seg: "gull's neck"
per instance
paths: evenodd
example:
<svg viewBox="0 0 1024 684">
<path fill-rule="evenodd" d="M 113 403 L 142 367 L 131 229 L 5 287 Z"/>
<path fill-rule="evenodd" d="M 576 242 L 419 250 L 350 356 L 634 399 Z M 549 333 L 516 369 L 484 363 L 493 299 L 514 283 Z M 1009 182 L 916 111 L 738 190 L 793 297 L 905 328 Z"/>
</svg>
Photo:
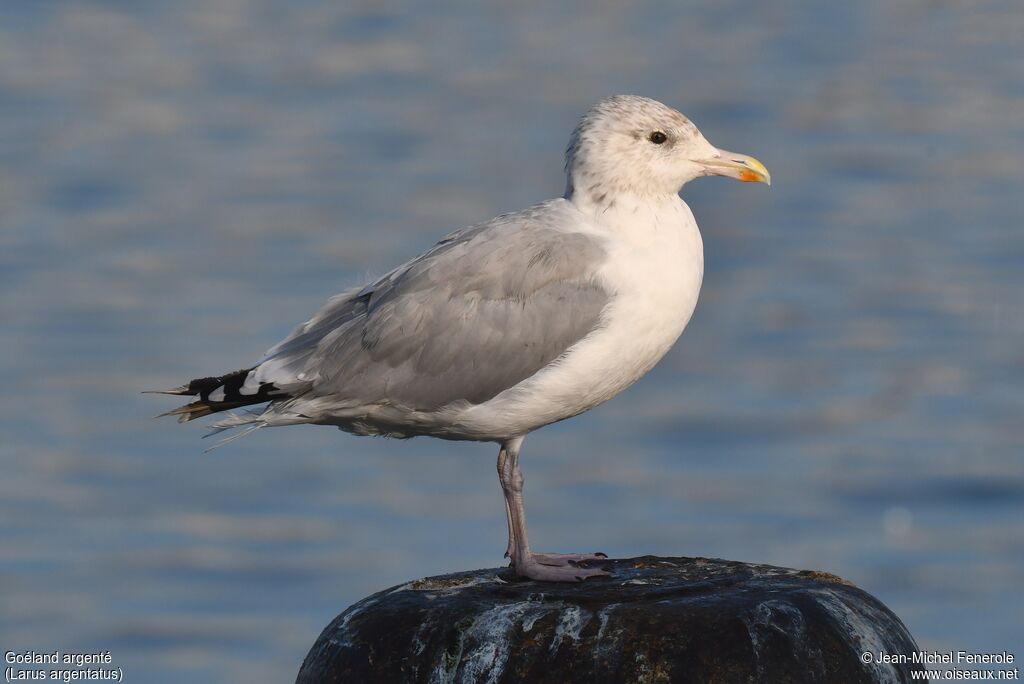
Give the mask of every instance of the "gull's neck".
<svg viewBox="0 0 1024 684">
<path fill-rule="evenodd" d="M 570 188 L 565 198 L 583 214 L 595 223 L 613 230 L 618 233 L 632 233 L 639 236 L 656 234 L 664 230 L 678 230 L 682 223 L 693 223 L 693 218 L 688 207 L 676 193 L 651 194 L 622 191 L 614 193 L 601 193 L 575 192 Z"/>
</svg>

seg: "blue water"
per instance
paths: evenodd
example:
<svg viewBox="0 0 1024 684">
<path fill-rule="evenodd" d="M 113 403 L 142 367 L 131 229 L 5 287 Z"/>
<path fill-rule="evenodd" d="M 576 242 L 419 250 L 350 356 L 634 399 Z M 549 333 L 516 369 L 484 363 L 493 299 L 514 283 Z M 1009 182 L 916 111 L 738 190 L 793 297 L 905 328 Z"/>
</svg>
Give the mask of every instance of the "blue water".
<svg viewBox="0 0 1024 684">
<path fill-rule="evenodd" d="M 925 649 L 991 651 L 1019 648 L 1024 634 L 1024 174 L 1024 9 L 1017 0 L 826 3 L 652 2 L 603 7 L 590 3 L 519 3 L 505 10 L 437 2 L 384 10 L 370 3 L 200 0 L 179 2 L 6 2 L 0 14 L 0 649 L 109 650 L 130 681 L 289 681 L 320 629 L 349 603 L 377 589 L 425 575 L 500 564 L 506 530 L 490 445 L 359 439 L 322 426 L 267 430 L 204 456 L 203 427 L 150 419 L 174 402 L 138 392 L 248 365 L 333 293 L 394 265 L 454 228 L 561 193 L 561 151 L 577 117 L 595 100 L 621 91 L 648 95 L 682 108 L 717 146 L 757 155 L 772 170 L 772 189 L 703 178 L 684 190 L 704 232 L 707 272 L 700 305 L 681 341 L 651 375 L 608 405 L 529 437 L 523 454 L 532 539 L 542 549 L 716 556 L 832 571 L 867 589 L 896 610 Z"/>
</svg>

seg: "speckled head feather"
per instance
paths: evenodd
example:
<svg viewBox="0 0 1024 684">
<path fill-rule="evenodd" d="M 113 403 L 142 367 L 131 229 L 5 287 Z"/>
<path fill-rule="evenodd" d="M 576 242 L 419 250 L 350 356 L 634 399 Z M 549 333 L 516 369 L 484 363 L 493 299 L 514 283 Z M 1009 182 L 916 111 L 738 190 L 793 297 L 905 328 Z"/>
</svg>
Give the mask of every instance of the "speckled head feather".
<svg viewBox="0 0 1024 684">
<path fill-rule="evenodd" d="M 565 197 L 570 199 L 577 193 L 585 193 L 590 200 L 598 204 L 614 201 L 615 196 L 626 193 L 642 196 L 676 194 L 686 182 L 702 174 L 703 168 L 694 161 L 715 154 L 715 149 L 688 118 L 674 109 L 650 98 L 628 95 L 619 95 L 603 100 L 590 109 L 582 118 L 573 133 L 566 154 L 567 185 Z"/>
</svg>

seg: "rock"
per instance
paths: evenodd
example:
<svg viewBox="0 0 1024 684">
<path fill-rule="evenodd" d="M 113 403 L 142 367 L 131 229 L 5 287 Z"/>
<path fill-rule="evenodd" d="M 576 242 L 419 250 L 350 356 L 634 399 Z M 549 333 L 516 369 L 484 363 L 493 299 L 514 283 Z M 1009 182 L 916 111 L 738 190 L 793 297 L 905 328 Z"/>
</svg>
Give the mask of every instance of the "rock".
<svg viewBox="0 0 1024 684">
<path fill-rule="evenodd" d="M 824 573 L 706 558 L 646 557 L 600 562 L 613 573 L 610 578 L 593 578 L 579 584 L 540 583 L 516 578 L 508 568 L 471 571 L 419 580 L 374 594 L 348 608 L 323 631 L 303 662 L 296 684 L 339 682 L 910 682 L 910 666 L 862 661 L 863 652 L 911 655 L 918 648 L 902 622 L 877 599 L 838 577 Z"/>
</svg>

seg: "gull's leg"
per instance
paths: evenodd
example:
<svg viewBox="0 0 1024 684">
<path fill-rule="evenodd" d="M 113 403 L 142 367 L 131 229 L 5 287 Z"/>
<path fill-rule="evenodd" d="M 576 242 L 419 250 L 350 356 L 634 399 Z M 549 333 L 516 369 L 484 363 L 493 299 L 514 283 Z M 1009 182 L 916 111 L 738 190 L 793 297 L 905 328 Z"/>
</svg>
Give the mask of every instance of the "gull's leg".
<svg viewBox="0 0 1024 684">
<path fill-rule="evenodd" d="M 524 479 L 518 463 L 519 450 L 523 440 L 521 436 L 502 444 L 502 451 L 507 453 L 500 473 L 511 530 L 510 539 L 514 548 L 511 557 L 517 574 L 531 579 L 543 581 L 562 581 L 567 582 L 580 581 L 593 576 L 605 576 L 610 573 L 597 569 L 578 567 L 574 564 L 581 560 L 595 560 L 604 557 L 593 554 L 533 554 L 529 547 L 523 498 L 523 487 Z M 499 464 L 502 459 L 499 453 Z"/>
<path fill-rule="evenodd" d="M 511 559 L 515 551 L 515 537 L 512 518 L 512 514 L 509 502 L 510 483 L 511 471 L 508 467 L 508 452 L 503 444 L 499 451 L 497 463 L 497 470 L 505 498 L 506 517 L 508 532 L 508 542 L 504 557 Z"/>
</svg>

